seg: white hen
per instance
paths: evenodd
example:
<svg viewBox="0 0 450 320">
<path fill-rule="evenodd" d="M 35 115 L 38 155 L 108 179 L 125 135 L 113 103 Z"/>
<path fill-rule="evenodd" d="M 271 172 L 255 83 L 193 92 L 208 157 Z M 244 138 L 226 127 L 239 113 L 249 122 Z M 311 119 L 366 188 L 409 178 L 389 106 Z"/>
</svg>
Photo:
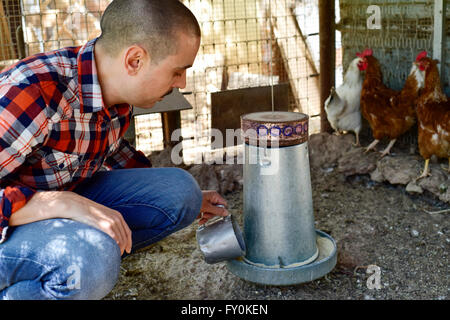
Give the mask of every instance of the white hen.
<svg viewBox="0 0 450 320">
<path fill-rule="evenodd" d="M 360 97 L 362 88 L 363 78 L 360 69 L 362 59 L 358 57 L 351 62 L 344 77 L 343 83 L 336 89 L 333 87 L 329 96 L 324 105 L 328 120 L 332 128 L 339 133 L 345 131 L 353 131 L 356 136 L 356 146 L 360 146 L 359 139 L 359 135 L 362 124 L 360 109 Z"/>
</svg>

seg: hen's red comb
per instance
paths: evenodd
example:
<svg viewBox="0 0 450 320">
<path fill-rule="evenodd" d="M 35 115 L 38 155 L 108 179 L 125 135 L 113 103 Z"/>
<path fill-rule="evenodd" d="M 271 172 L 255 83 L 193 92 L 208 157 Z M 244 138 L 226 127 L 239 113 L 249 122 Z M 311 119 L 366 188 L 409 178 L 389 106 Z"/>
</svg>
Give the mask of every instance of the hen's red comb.
<svg viewBox="0 0 450 320">
<path fill-rule="evenodd" d="M 416 62 L 418 62 L 423 58 L 427 56 L 427 51 L 423 51 L 419 53 L 416 58 Z"/>
<path fill-rule="evenodd" d="M 373 53 L 372 49 L 366 49 L 361 53 L 357 53 L 356 55 L 361 58 L 363 58 L 367 56 L 372 56 L 373 54 Z"/>
<path fill-rule="evenodd" d="M 365 49 L 363 53 L 364 56 L 372 56 L 373 54 L 373 53 L 372 49 Z"/>
</svg>

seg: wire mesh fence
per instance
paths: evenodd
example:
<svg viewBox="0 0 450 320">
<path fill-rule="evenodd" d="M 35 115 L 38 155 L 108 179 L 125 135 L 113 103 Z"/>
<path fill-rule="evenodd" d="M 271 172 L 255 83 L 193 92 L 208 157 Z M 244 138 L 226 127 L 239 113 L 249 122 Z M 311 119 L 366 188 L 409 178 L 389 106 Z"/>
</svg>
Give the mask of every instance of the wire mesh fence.
<svg viewBox="0 0 450 320">
<path fill-rule="evenodd" d="M 317 132 L 320 128 L 320 103 L 318 70 L 319 56 L 319 45 L 318 0 L 297 1 L 285 0 L 274 0 L 270 1 L 258 0 L 187 0 L 183 2 L 194 12 L 200 23 L 202 31 L 202 43 L 193 68 L 188 71 L 187 91 L 194 93 L 187 97 L 195 109 L 182 111 L 183 145 L 184 155 L 187 161 L 200 152 L 207 153 L 211 151 L 209 138 L 211 127 L 211 94 L 220 91 L 267 86 L 272 84 L 289 83 L 289 110 L 306 113 L 311 116 L 311 132 Z M 230 105 L 229 108 L 238 108 L 239 106 Z"/>
<path fill-rule="evenodd" d="M 21 20 L 22 18 L 19 1 L 0 1 L 0 70 L 4 67 L 12 63 L 17 59 L 25 55 L 22 48 L 19 44 L 19 42 L 23 43 L 22 38 L 22 33 Z"/>
<path fill-rule="evenodd" d="M 3 65 L 12 62 L 10 60 L 19 59 L 40 52 L 48 51 L 66 46 L 81 45 L 100 34 L 100 16 L 110 1 L 104 0 L 2 0 L 0 8 L 0 18 L 2 33 L 0 51 L 0 60 L 5 61 Z"/>
<path fill-rule="evenodd" d="M 99 20 L 101 13 L 109 2 L 104 1 L 64 0 L 22 0 L 22 5 L 25 45 L 25 53 L 30 54 L 51 50 L 66 46 L 81 45 L 86 41 L 96 37 L 100 32 L 100 27 Z"/>
<path fill-rule="evenodd" d="M 450 5 L 447 0 L 446 13 L 445 12 L 446 21 L 446 30 L 444 31 L 445 37 L 445 54 L 444 52 L 445 61 L 442 61 L 442 65 L 444 66 L 444 76 L 446 80 L 446 83 L 444 87 L 446 91 L 447 96 L 450 96 Z"/>
<path fill-rule="evenodd" d="M 188 162 L 199 153 L 211 152 L 210 142 L 212 109 L 211 93 L 287 83 L 289 87 L 289 110 L 306 113 L 310 116 L 310 134 L 320 130 L 319 62 L 320 58 L 318 0 L 183 0 L 184 4 L 192 10 L 199 21 L 202 31 L 202 43 L 194 65 L 187 73 L 187 86 L 183 91 L 192 93 L 185 96 L 194 109 L 181 111 L 181 123 L 185 161 Z M 341 84 L 343 72 L 357 52 L 369 46 L 380 59 L 386 84 L 398 90 L 405 80 L 412 62 L 420 50 L 432 50 L 434 0 L 335 0 L 338 29 L 336 36 L 336 85 Z M 111 0 L 1 0 L 0 5 L 0 70 L 21 58 L 35 53 L 73 45 L 80 45 L 100 34 L 100 16 Z M 161 114 L 150 114 L 136 117 L 136 145 L 147 154 L 163 148 Z M 368 29 L 367 24 L 367 8 L 371 5 L 379 6 L 381 13 L 381 29 Z M 450 46 L 446 46 L 447 59 L 442 62 L 446 88 L 449 93 L 450 71 Z M 446 6 L 446 16 L 450 18 L 450 6 Z M 447 23 L 446 34 L 450 33 L 450 23 Z M 229 108 L 239 108 L 231 104 Z"/>
<path fill-rule="evenodd" d="M 392 89 L 401 90 L 410 72 L 412 65 L 416 58 L 417 54 L 423 50 L 427 51 L 429 56 L 433 56 L 434 5 L 435 0 L 414 0 L 410 1 L 394 0 L 340 0 L 341 20 L 337 27 L 342 34 L 343 60 L 344 69 L 356 56 L 356 52 L 360 52 L 366 48 L 371 48 L 380 62 L 383 76 L 383 82 Z M 410 132 L 402 137 L 397 144 L 410 148 L 412 153 L 417 144 L 417 131 L 414 127 Z M 445 60 L 441 62 L 444 81 L 442 87 L 450 94 L 449 82 L 449 70 L 450 56 L 448 51 L 450 47 L 447 45 L 447 54 Z M 447 21 L 447 28 L 446 33 L 450 34 L 450 12 L 447 5 L 446 17 Z M 371 20 L 371 16 L 375 17 L 379 13 L 379 21 Z M 368 135 L 369 131 L 367 127 L 364 133 Z M 449 41 L 450 37 L 446 37 L 445 44 Z"/>
<path fill-rule="evenodd" d="M 343 19 L 339 28 L 342 33 L 342 39 L 344 52 L 344 65 L 348 65 L 350 61 L 356 57 L 356 53 L 368 48 L 372 49 L 375 55 L 380 61 L 383 73 L 383 79 L 387 85 L 395 89 L 401 89 L 409 73 L 412 64 L 420 51 L 425 50 L 432 54 L 434 0 L 415 0 L 411 1 L 391 0 L 374 1 L 370 0 L 341 0 L 341 8 Z M 375 24 L 371 29 L 367 21 L 369 16 L 368 11 L 369 6 L 377 6 L 380 11 L 380 21 L 379 29 Z"/>
<path fill-rule="evenodd" d="M 185 5 L 191 9 L 199 20 L 202 30 L 202 41 L 198 56 L 194 65 L 187 73 L 187 87 L 184 91 L 192 92 L 187 98 L 194 109 L 181 112 L 181 119 L 184 155 L 188 162 L 190 155 L 210 151 L 211 114 L 211 93 L 228 90 L 257 87 L 281 83 L 289 83 L 289 110 L 304 112 L 311 116 L 311 132 L 319 130 L 320 118 L 318 71 L 319 56 L 318 27 L 318 0 L 294 1 L 290 0 L 184 0 Z M 80 45 L 100 34 L 100 16 L 111 0 L 2 0 L 0 10 L 0 25 L 2 29 L 0 48 L 0 59 L 4 67 L 25 56 L 66 46 Z M 160 114 L 150 114 L 136 117 L 137 147 L 147 153 L 163 148 L 162 139 L 161 118 Z"/>
</svg>

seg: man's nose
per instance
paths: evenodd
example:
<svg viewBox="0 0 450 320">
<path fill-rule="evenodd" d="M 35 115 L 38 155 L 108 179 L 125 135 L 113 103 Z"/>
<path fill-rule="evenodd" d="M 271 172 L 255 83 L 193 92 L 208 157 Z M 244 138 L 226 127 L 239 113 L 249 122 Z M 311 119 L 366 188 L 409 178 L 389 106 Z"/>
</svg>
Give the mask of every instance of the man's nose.
<svg viewBox="0 0 450 320">
<path fill-rule="evenodd" d="M 184 71 L 181 77 L 179 77 L 175 83 L 174 82 L 173 87 L 181 89 L 184 89 L 186 86 L 186 71 Z"/>
</svg>

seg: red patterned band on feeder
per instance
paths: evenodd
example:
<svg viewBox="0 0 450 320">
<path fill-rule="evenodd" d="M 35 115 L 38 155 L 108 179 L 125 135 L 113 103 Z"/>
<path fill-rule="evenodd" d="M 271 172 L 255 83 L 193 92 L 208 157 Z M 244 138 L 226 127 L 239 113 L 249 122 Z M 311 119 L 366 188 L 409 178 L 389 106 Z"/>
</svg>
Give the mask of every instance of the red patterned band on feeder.
<svg viewBox="0 0 450 320">
<path fill-rule="evenodd" d="M 295 112 L 283 112 L 277 111 L 275 112 L 259 112 L 247 114 L 241 116 L 241 127 L 243 140 L 248 144 L 261 147 L 270 146 L 291 146 L 300 144 L 308 141 L 308 115 Z"/>
</svg>

